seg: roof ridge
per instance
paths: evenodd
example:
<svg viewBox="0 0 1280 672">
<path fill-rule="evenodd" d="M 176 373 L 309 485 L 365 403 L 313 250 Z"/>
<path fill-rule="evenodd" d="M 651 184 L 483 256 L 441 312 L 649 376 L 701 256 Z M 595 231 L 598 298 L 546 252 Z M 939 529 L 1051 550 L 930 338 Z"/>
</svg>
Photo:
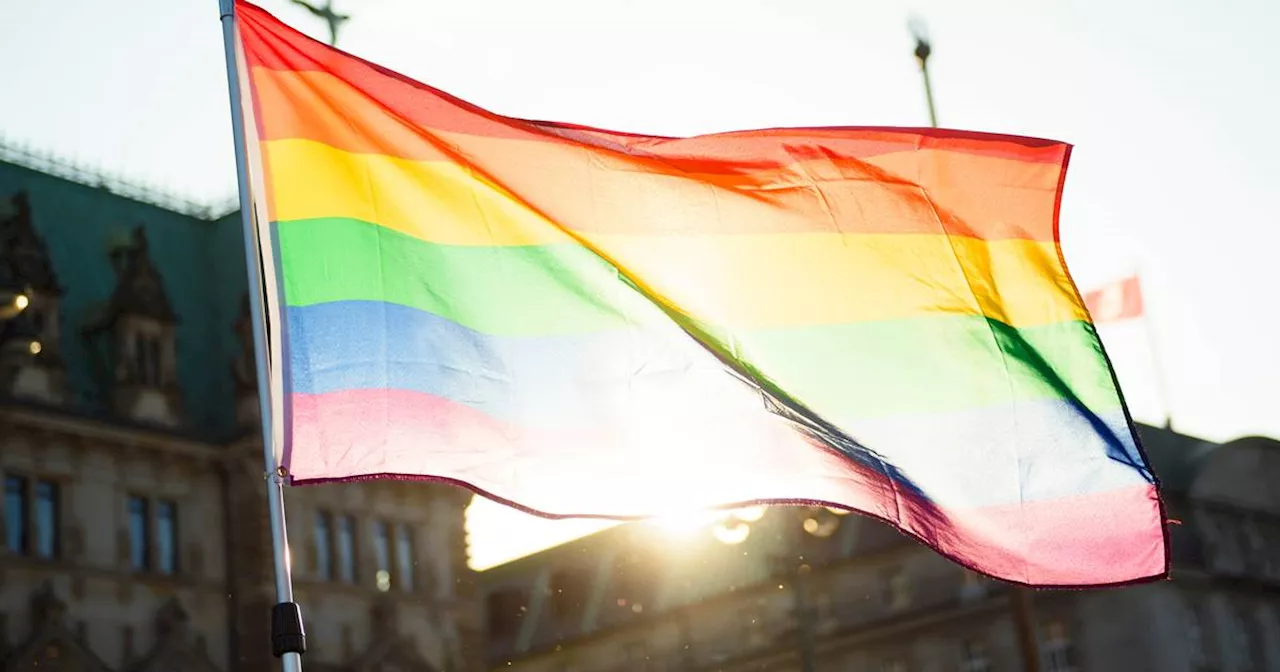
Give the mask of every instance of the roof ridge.
<svg viewBox="0 0 1280 672">
<path fill-rule="evenodd" d="M 6 162 L 92 188 L 98 188 L 121 197 L 206 221 L 216 220 L 234 212 L 239 208 L 238 198 L 232 196 L 205 201 L 200 201 L 163 189 L 143 184 L 118 176 L 110 175 L 106 171 L 78 163 L 68 158 L 49 152 L 40 151 L 25 144 L 19 145 L 0 135 L 0 161 Z"/>
</svg>

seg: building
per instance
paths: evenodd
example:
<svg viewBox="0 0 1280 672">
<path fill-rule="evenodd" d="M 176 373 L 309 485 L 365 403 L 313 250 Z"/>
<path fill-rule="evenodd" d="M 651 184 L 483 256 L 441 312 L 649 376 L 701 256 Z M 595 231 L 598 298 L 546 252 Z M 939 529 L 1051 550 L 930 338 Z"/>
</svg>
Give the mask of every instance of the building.
<svg viewBox="0 0 1280 672">
<path fill-rule="evenodd" d="M 168 200 L 43 159 L 0 147 L 0 291 L 9 290 L 0 309 L 0 474 L 4 481 L 0 526 L 0 671 L 252 671 L 280 669 L 268 646 L 270 608 L 275 603 L 240 217 Z M 373 482 L 290 489 L 286 506 L 296 589 L 309 637 L 306 670 L 323 672 L 456 671 L 476 669 L 479 640 L 462 525 L 469 493 L 445 486 Z M 30 297 L 27 309 L 16 313 L 12 290 Z"/>
<path fill-rule="evenodd" d="M 747 510 L 677 536 L 648 522 L 622 526 L 482 572 L 489 669 L 522 672 L 748 671 L 889 672 L 923 671 L 1012 672 L 1023 668 L 1009 585 L 978 577 L 876 520 L 815 507 Z M 1280 441 L 1252 436 L 1220 445 L 1153 427 L 1139 428 L 1154 469 L 1162 479 L 1171 526 L 1174 572 L 1170 581 L 1123 588 L 1079 591 L 1033 591 L 1031 609 L 1043 672 L 1257 672 L 1280 669 L 1280 487 Z"/>
</svg>

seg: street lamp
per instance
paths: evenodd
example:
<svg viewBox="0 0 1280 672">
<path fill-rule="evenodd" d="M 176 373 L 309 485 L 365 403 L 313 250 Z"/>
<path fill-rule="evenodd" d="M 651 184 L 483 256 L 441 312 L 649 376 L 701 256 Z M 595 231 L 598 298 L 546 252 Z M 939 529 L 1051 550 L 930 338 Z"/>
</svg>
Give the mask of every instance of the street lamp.
<svg viewBox="0 0 1280 672">
<path fill-rule="evenodd" d="M 908 25 L 916 42 L 916 47 L 914 53 L 921 69 L 924 83 L 931 127 L 938 127 L 928 68 L 928 60 L 931 54 L 931 47 L 923 21 L 918 18 L 912 18 Z"/>
<path fill-rule="evenodd" d="M 9 320 L 14 318 L 21 314 L 30 304 L 30 298 L 24 289 L 15 291 L 10 290 L 8 291 L 0 291 L 0 320 Z"/>
<path fill-rule="evenodd" d="M 0 287 L 0 341 L 6 351 L 11 349 L 11 342 L 22 343 L 21 347 L 25 355 L 38 356 L 44 348 L 38 339 L 39 334 L 34 324 L 24 314 L 31 305 L 31 293 L 29 288 L 14 285 L 10 283 L 8 287 Z"/>
</svg>

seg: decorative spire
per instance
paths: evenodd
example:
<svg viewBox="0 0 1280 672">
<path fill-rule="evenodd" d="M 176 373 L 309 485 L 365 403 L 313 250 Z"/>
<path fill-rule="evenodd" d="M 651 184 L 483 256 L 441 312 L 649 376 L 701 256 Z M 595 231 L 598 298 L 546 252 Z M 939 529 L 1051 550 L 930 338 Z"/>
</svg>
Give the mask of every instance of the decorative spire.
<svg viewBox="0 0 1280 672">
<path fill-rule="evenodd" d="M 144 228 L 140 226 L 133 228 L 129 245 L 111 250 L 111 259 L 117 275 L 117 284 L 108 308 L 110 320 L 122 315 L 131 315 L 150 318 L 166 324 L 172 324 L 178 321 L 164 290 L 162 278 L 150 257 L 148 240 Z"/>
<path fill-rule="evenodd" d="M 336 13 L 333 9 L 333 5 L 332 0 L 327 0 L 326 4 L 322 7 L 316 6 L 302 0 L 291 0 L 293 3 L 305 8 L 317 17 L 325 21 L 328 26 L 330 34 L 329 45 L 336 46 L 338 28 L 351 17 L 350 16 Z"/>
<path fill-rule="evenodd" d="M 33 226 L 31 209 L 28 194 L 22 190 L 9 199 L 9 215 L 0 218 L 0 289 L 33 290 L 50 295 L 60 296 L 62 292 L 53 269 L 44 240 L 40 237 Z"/>
</svg>

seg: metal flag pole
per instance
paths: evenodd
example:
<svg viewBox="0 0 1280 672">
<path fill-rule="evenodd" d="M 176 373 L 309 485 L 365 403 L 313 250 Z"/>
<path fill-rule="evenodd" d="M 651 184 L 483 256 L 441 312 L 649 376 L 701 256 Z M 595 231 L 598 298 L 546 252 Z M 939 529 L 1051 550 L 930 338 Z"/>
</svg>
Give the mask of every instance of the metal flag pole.
<svg viewBox="0 0 1280 672">
<path fill-rule="evenodd" d="M 1040 672 L 1040 660 L 1034 621 L 1034 614 L 1030 589 L 1024 586 L 1013 584 L 1011 588 L 1010 598 L 1011 614 L 1015 627 L 1024 672 Z M 917 42 L 914 53 L 921 68 L 930 118 L 930 125 L 933 129 L 938 127 L 931 86 L 927 66 L 928 59 L 931 54 L 931 46 L 925 34 L 923 22 L 913 19 L 908 26 Z"/>
<path fill-rule="evenodd" d="M 931 45 L 925 33 L 923 22 L 913 19 L 908 26 L 916 40 L 916 48 L 914 52 L 922 73 L 931 126 L 936 128 L 938 125 L 928 68 L 928 60 L 931 54 Z"/>
<path fill-rule="evenodd" d="M 302 672 L 301 655 L 305 650 L 305 636 L 300 611 L 294 600 L 284 507 L 284 469 L 276 459 L 265 330 L 260 245 L 255 218 L 247 158 L 247 146 L 239 73 L 234 0 L 219 0 L 220 14 L 228 82 L 240 208 L 244 237 L 251 318 L 263 439 L 264 469 L 272 544 L 277 602 L 272 611 L 271 646 L 273 655 L 281 658 L 284 672 Z"/>
</svg>

